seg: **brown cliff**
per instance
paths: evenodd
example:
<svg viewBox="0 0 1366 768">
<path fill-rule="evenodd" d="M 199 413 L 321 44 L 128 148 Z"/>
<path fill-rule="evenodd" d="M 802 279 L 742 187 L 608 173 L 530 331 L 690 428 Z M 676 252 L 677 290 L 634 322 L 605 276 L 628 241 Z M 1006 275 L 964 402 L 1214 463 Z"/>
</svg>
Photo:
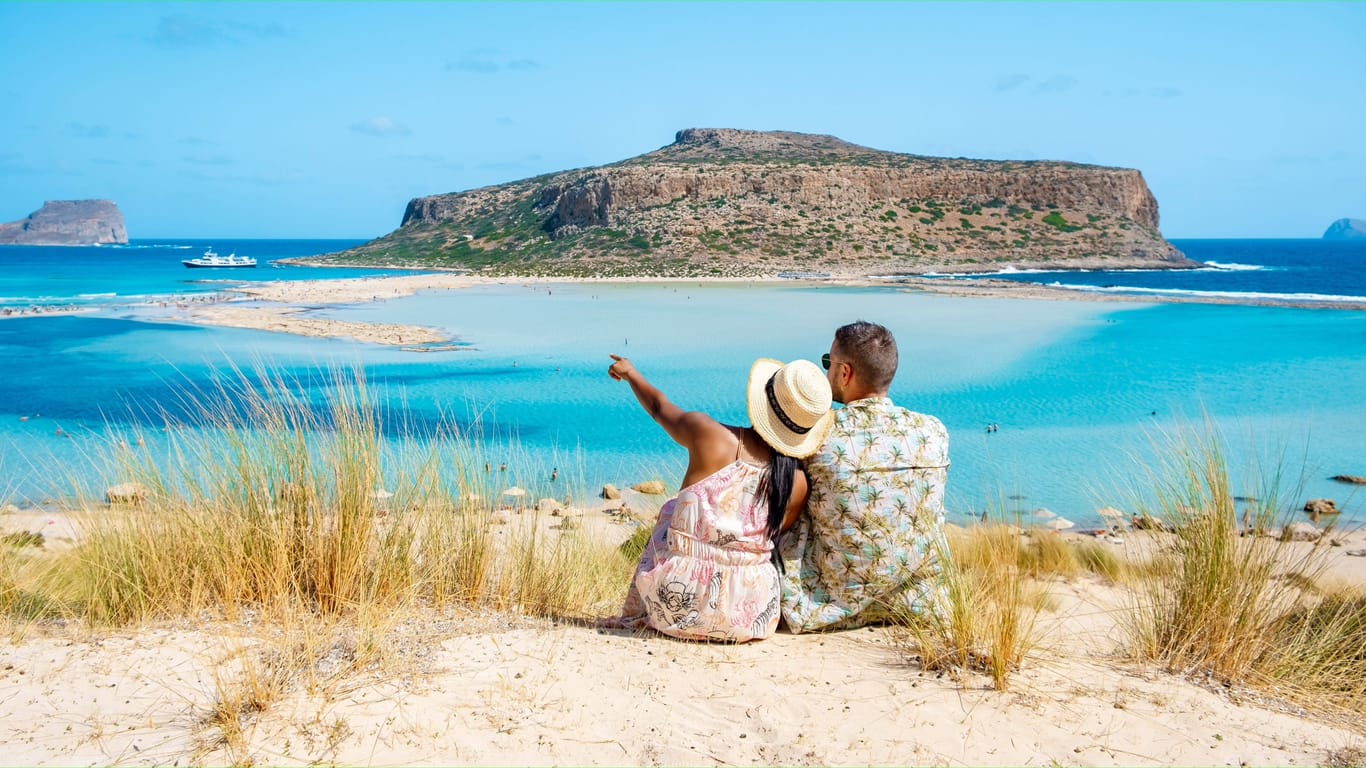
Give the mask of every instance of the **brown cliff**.
<svg viewBox="0 0 1366 768">
<path fill-rule="evenodd" d="M 982 161 L 897 154 L 853 145 L 830 136 L 717 129 L 687 129 L 665 148 L 607 166 L 562 172 L 503 185 L 411 200 L 398 231 L 353 250 L 324 258 L 328 262 L 459 267 L 527 274 L 748 275 L 796 271 L 846 275 L 998 270 L 1004 268 L 1173 268 L 1191 264 L 1159 234 L 1157 204 L 1138 171 L 1061 162 Z"/>
<path fill-rule="evenodd" d="M 0 225 L 0 244 L 37 245 L 69 245 L 126 244 L 128 239 L 122 214 L 111 200 L 77 200 L 73 201 L 47 201 L 41 208 L 24 219 Z"/>
</svg>

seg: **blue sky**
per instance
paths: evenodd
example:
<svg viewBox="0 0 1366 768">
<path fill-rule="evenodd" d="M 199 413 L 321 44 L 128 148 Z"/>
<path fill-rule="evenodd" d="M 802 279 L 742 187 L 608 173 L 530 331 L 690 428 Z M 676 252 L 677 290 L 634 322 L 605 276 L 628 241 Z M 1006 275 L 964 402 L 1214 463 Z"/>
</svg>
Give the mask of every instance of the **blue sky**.
<svg viewBox="0 0 1366 768">
<path fill-rule="evenodd" d="M 866 3 L 488 3 L 138 3 L 4 1 L 0 14 L 0 222 L 22 218 L 47 199 L 110 198 L 123 210 L 131 237 L 376 237 L 397 227 L 407 200 L 622 159 L 667 145 L 683 127 L 722 127 L 828 133 L 858 144 L 897 152 L 999 159 L 1057 159 L 1139 168 L 1157 197 L 1167 237 L 1317 237 L 1337 217 L 1366 215 L 1366 3 Z"/>
</svg>

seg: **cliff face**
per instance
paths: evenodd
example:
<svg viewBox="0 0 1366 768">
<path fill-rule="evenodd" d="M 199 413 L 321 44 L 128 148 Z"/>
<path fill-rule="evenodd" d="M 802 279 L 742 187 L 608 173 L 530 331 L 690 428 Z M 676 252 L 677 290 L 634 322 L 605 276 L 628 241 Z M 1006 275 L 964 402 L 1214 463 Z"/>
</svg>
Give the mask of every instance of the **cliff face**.
<svg viewBox="0 0 1366 768">
<path fill-rule="evenodd" d="M 1159 235 L 1157 204 L 1138 171 L 1058 162 L 977 161 L 897 154 L 860 147 L 829 136 L 716 129 L 680 130 L 673 145 L 608 166 L 563 172 L 504 185 L 411 200 L 397 232 L 331 259 L 336 262 L 443 265 L 513 272 L 580 274 L 752 274 L 795 271 L 865 274 L 911 273 L 937 270 L 986 271 L 1007 267 L 1116 268 L 1187 266 L 1188 262 Z"/>
<path fill-rule="evenodd" d="M 1330 225 L 1323 235 L 1323 239 L 1336 240 L 1366 240 L 1366 220 L 1342 218 Z"/>
<path fill-rule="evenodd" d="M 0 244 L 51 245 L 125 244 L 128 240 L 123 218 L 115 203 L 107 200 L 80 200 L 76 201 L 46 201 L 41 209 L 21 220 L 0 225 Z"/>
</svg>

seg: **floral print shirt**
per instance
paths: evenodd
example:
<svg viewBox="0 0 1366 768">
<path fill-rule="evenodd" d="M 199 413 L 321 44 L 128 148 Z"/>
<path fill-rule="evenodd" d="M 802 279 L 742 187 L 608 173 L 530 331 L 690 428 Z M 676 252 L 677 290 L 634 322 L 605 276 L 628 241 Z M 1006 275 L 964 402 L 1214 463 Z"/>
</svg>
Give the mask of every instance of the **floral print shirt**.
<svg viewBox="0 0 1366 768">
<path fill-rule="evenodd" d="M 832 429 L 819 451 L 805 462 L 811 490 L 807 509 L 783 538 L 780 551 L 786 568 L 782 580 L 782 614 L 791 632 L 854 627 L 888 618 L 899 610 L 939 611 L 943 597 L 939 560 L 942 549 L 943 501 L 948 465 L 948 434 L 940 420 L 893 405 L 889 398 L 868 398 L 851 402 L 835 414 Z"/>
</svg>

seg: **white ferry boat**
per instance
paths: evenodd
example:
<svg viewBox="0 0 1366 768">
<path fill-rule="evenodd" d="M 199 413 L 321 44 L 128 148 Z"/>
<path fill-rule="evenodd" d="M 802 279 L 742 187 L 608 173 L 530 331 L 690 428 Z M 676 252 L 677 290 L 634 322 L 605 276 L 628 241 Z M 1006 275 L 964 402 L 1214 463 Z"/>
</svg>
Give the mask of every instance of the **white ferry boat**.
<svg viewBox="0 0 1366 768">
<path fill-rule="evenodd" d="M 234 252 L 225 257 L 218 254 L 210 247 L 200 258 L 182 260 L 182 264 L 188 268 L 253 268 L 257 266 L 257 260 L 252 257 L 238 257 Z"/>
</svg>

